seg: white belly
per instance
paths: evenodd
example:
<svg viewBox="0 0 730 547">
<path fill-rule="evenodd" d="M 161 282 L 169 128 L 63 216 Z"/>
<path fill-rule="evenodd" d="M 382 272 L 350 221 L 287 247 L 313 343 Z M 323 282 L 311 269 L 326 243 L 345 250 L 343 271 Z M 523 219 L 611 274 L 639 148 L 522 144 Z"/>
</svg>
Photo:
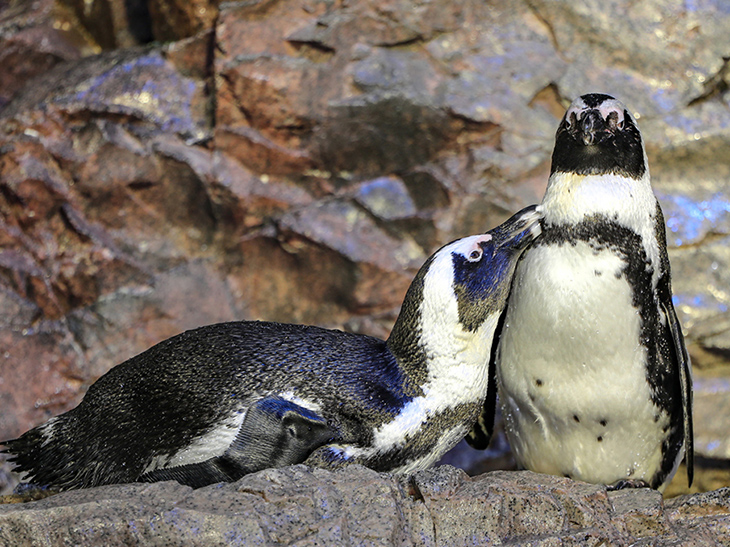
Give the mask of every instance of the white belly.
<svg viewBox="0 0 730 547">
<path fill-rule="evenodd" d="M 500 399 L 510 443 L 520 464 L 534 471 L 567 476 L 595 483 L 611 483 L 624 478 L 651 480 L 662 461 L 663 428 L 670 419 L 651 402 L 645 367 L 646 349 L 639 343 L 640 317 L 633 305 L 630 287 L 621 273 L 624 262 L 609 250 L 595 251 L 584 242 L 559 246 L 537 246 L 527 252 L 517 270 L 501 340 L 497 369 Z"/>
</svg>

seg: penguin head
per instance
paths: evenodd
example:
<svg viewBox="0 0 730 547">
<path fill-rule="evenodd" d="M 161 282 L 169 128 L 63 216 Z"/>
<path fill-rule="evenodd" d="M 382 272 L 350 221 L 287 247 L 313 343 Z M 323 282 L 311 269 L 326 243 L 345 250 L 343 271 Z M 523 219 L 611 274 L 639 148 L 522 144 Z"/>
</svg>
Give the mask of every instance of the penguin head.
<svg viewBox="0 0 730 547">
<path fill-rule="evenodd" d="M 463 238 L 445 247 L 443 251 L 450 255 L 453 281 L 452 285 L 457 304 L 459 323 L 465 331 L 475 331 L 491 316 L 499 315 L 505 306 L 515 268 L 522 253 L 541 232 L 540 223 L 541 214 L 536 206 L 531 206 L 524 209 L 499 226 L 482 235 Z"/>
<path fill-rule="evenodd" d="M 635 120 L 623 103 L 609 95 L 595 93 L 581 96 L 571 103 L 558 128 L 552 159 L 552 173 L 571 173 L 579 175 L 594 175 L 613 174 L 634 179 L 641 179 L 647 170 L 642 138 Z"/>
<path fill-rule="evenodd" d="M 415 312 L 419 315 L 418 329 L 427 324 L 442 323 L 445 330 L 452 325 L 462 331 L 472 332 L 478 329 L 489 316 L 500 313 L 504 307 L 515 267 L 522 252 L 540 233 L 540 214 L 535 206 L 530 206 L 517 213 L 503 224 L 486 233 L 462 238 L 445 245 L 430 257 L 420 270 L 406 296 L 399 320 Z"/>
<path fill-rule="evenodd" d="M 458 355 L 468 348 L 481 360 L 489 351 L 498 319 L 505 306 L 515 268 L 521 254 L 541 232 L 540 221 L 542 215 L 536 206 L 530 206 L 517 213 L 503 224 L 484 234 L 469 236 L 449 243 L 434 253 L 421 268 L 409 288 L 387 344 L 402 366 L 415 376 L 434 355 Z"/>
<path fill-rule="evenodd" d="M 555 137 L 551 173 L 545 195 L 542 201 L 543 227 L 574 225 L 578 223 L 609 219 L 629 228 L 639 230 L 652 220 L 656 207 L 656 199 L 652 192 L 648 164 L 641 135 L 635 120 L 624 104 L 609 95 L 594 93 L 581 96 L 571 104 L 560 123 Z"/>
</svg>

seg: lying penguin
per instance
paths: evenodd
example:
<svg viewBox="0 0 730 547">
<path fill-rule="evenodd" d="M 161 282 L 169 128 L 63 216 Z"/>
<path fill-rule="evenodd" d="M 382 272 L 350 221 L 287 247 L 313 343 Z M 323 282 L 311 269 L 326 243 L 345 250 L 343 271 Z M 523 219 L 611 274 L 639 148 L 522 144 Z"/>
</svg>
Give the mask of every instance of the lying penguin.
<svg viewBox="0 0 730 547">
<path fill-rule="evenodd" d="M 12 462 L 33 484 L 70 489 L 125 482 L 173 480 L 194 487 L 236 479 L 260 469 L 302 463 L 330 468 L 357 462 L 379 471 L 408 473 L 430 466 L 469 432 L 482 406 L 489 387 L 489 356 L 496 324 L 505 304 L 516 263 L 524 249 L 540 234 L 539 214 L 533 205 L 486 234 L 467 237 L 445 245 L 426 261 L 412 283 L 388 341 L 366 336 L 308 326 L 262 322 L 232 322 L 207 326 L 179 334 L 111 369 L 90 387 L 80 405 L 13 440 L 3 442 Z"/>
</svg>

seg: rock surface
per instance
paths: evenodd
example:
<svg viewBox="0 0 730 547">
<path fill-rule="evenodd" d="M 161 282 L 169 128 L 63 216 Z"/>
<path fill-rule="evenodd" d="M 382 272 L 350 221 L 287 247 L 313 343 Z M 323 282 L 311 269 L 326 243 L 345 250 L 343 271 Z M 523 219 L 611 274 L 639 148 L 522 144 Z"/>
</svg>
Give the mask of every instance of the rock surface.
<svg viewBox="0 0 730 547">
<path fill-rule="evenodd" d="M 730 488 L 664 501 L 659 493 L 647 489 L 609 492 L 603 487 L 525 472 L 494 472 L 472 478 L 456 468 L 444 466 L 421 472 L 406 480 L 354 466 L 333 472 L 297 466 L 252 474 L 233 484 L 214 485 L 196 491 L 173 482 L 111 486 L 59 494 L 40 501 L 0 506 L 0 544 L 21 547 L 41 544 L 87 546 L 108 545 L 262 546 L 267 545 L 327 546 L 360 545 L 384 546 L 533 545 L 616 546 L 620 545 L 691 546 L 727 545 L 730 537 Z"/>
<path fill-rule="evenodd" d="M 489 229 L 523 206 L 540 200 L 547 180 L 554 131 L 567 103 L 578 94 L 594 91 L 612 92 L 639 114 L 656 190 L 666 213 L 676 301 L 695 365 L 698 462 L 725 484 L 730 420 L 719 408 L 730 409 L 730 220 L 727 184 L 730 177 L 729 13 L 723 1 L 646 3 L 543 1 L 322 2 L 298 0 L 240 2 L 12 0 L 0 3 L 0 341 L 0 438 L 12 437 L 77 404 L 88 385 L 115 364 L 182 330 L 217 321 L 254 318 L 317 324 L 386 337 L 409 282 L 426 256 L 448 240 Z M 463 460 L 468 451 L 452 456 L 472 471 L 490 463 Z M 509 461 L 503 450 L 494 461 Z M 144 45 L 153 38 L 169 42 Z"/>
</svg>

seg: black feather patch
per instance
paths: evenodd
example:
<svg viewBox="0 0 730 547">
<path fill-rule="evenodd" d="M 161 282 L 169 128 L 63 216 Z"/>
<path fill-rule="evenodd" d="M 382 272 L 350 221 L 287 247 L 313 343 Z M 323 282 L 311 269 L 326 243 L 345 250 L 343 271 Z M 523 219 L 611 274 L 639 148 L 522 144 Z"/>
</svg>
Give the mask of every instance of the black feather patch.
<svg viewBox="0 0 730 547">
<path fill-rule="evenodd" d="M 593 115 L 598 112 L 590 110 L 582 113 L 580 120 L 563 119 L 558 128 L 552 158 L 551 173 L 561 172 L 582 175 L 614 174 L 634 179 L 640 179 L 646 172 L 641 134 L 628 112 L 624 110 L 624 123 L 622 128 L 609 127 L 610 123 L 599 115 Z M 599 126 L 594 130 L 602 136 L 591 144 L 583 143 L 581 121 L 589 115 Z M 584 102 L 586 97 L 594 97 L 593 95 L 583 96 Z"/>
<path fill-rule="evenodd" d="M 605 94 L 595 93 L 583 95 L 582 94 L 581 98 L 585 105 L 590 108 L 594 108 L 598 106 L 604 102 L 608 100 L 615 100 L 615 98 L 609 95 Z"/>
</svg>

